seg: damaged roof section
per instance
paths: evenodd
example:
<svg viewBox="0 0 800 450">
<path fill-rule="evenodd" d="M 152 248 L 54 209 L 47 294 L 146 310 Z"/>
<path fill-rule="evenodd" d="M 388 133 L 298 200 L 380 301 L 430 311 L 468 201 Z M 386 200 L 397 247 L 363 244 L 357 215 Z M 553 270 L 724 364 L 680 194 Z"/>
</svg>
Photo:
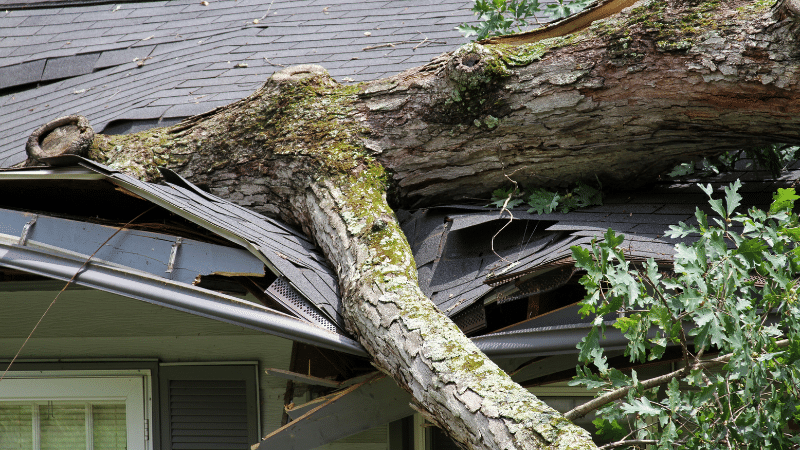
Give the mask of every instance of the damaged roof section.
<svg viewBox="0 0 800 450">
<path fill-rule="evenodd" d="M 582 273 L 575 268 L 571 246 L 590 248 L 593 240 L 601 240 L 609 228 L 626 236 L 622 246 L 631 262 L 641 262 L 651 258 L 667 272 L 671 270 L 675 243 L 690 242 L 694 238 L 670 239 L 664 235 L 669 226 L 680 222 L 696 223 L 695 212 L 696 207 L 712 216 L 707 198 L 696 183 L 710 183 L 718 190 L 739 178 L 745 182 L 740 192 L 743 197 L 741 211 L 750 206 L 768 208 L 775 189 L 789 187 L 800 175 L 800 169 L 795 167 L 777 179 L 771 179 L 769 173 L 744 166 L 739 169 L 714 178 L 685 180 L 671 183 L 660 183 L 643 193 L 620 193 L 608 196 L 602 205 L 564 213 L 536 214 L 524 210 L 504 211 L 461 205 L 431 208 L 398 214 L 414 254 L 423 291 L 469 335 L 475 336 L 490 333 L 504 333 L 510 339 L 517 341 L 522 331 L 535 329 L 552 330 L 561 327 L 582 327 L 586 320 L 581 319 L 573 305 L 583 297 L 583 289 L 578 282 Z"/>
<path fill-rule="evenodd" d="M 35 248 L 50 249 L 85 259 L 92 257 L 93 261 L 120 267 L 127 267 L 187 284 L 198 284 L 200 277 L 206 275 L 246 276 L 264 277 L 264 265 L 259 259 L 244 249 L 211 244 L 160 233 L 128 229 L 120 231 L 115 227 L 19 211 L 0 209 L 0 239 L 8 243 Z M 89 250 L 97 250 L 93 257 Z"/>
<path fill-rule="evenodd" d="M 335 276 L 314 244 L 298 232 L 278 222 L 206 193 L 172 172 L 164 171 L 166 182 L 162 185 L 145 183 L 104 166 L 78 157 L 68 156 L 47 160 L 52 166 L 0 171 L 0 239 L 13 248 L 35 249 L 84 260 L 100 247 L 91 261 L 127 272 L 140 272 L 184 285 L 225 289 L 225 279 L 236 279 L 261 301 L 269 306 L 275 306 L 317 327 L 342 336 L 333 340 L 346 339 L 342 326 L 341 305 Z M 129 229 L 118 232 L 120 226 L 145 212 Z M 7 259 L 0 258 L 0 265 L 25 270 Z"/>
</svg>

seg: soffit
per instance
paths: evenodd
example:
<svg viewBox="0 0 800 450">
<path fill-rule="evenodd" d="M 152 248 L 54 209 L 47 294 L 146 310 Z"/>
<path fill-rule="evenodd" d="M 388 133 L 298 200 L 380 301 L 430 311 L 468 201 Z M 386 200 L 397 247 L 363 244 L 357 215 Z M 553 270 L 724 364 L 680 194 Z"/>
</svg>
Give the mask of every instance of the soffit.
<svg viewBox="0 0 800 450">
<path fill-rule="evenodd" d="M 263 333 L 243 327 L 151 304 L 93 289 L 75 289 L 71 286 L 59 297 L 35 332 L 35 338 L 108 337 L 164 336 L 259 335 Z M 13 286 L 0 285 L 0 315 L 3 319 L 3 325 L 0 329 L 0 338 L 25 338 L 65 283 L 56 281 L 47 283 L 17 283 Z M 12 291 L 4 290 L 12 287 L 16 289 Z"/>
</svg>

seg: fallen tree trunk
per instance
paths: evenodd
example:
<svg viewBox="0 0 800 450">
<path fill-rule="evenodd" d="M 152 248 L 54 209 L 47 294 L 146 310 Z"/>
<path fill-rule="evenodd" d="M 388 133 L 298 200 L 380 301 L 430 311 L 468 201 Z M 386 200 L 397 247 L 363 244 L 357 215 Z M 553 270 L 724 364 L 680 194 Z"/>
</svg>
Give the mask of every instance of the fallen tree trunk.
<svg viewBox="0 0 800 450">
<path fill-rule="evenodd" d="M 524 37 L 465 46 L 422 67 L 359 86 L 339 86 L 318 66 L 298 66 L 278 72 L 256 94 L 173 127 L 123 136 L 96 136 L 89 157 L 145 179 L 158 179 L 157 165 L 167 166 L 218 195 L 297 225 L 316 239 L 338 273 L 348 328 L 372 354 L 376 364 L 412 394 L 416 407 L 466 448 L 593 448 L 590 437 L 512 381 L 420 293 L 412 254 L 389 205 L 423 205 L 482 197 L 506 181 L 505 174 L 527 185 L 559 186 L 597 178 L 606 186 L 643 184 L 680 161 L 751 145 L 800 142 L 800 65 L 796 0 L 783 1 L 774 7 L 760 0 L 753 2 L 643 2 L 574 34 L 525 44 Z"/>
</svg>

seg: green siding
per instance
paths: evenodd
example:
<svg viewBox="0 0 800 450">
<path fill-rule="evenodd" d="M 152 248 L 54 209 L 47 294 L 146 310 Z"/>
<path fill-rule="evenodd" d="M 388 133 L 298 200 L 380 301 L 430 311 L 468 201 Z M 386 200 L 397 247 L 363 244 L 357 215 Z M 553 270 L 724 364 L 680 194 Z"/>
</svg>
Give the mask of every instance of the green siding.
<svg viewBox="0 0 800 450">
<path fill-rule="evenodd" d="M 162 363 L 215 362 L 222 361 L 258 361 L 261 408 L 261 434 L 265 435 L 279 427 L 282 415 L 286 380 L 264 374 L 264 368 L 289 369 L 292 342 L 241 327 L 128 298 L 94 290 L 71 287 L 60 296 L 20 355 L 20 360 L 121 360 L 158 358 Z M 0 290 L 0 360 L 10 360 L 41 315 L 56 295 L 55 283 L 44 283 L 38 291 L 26 290 L 37 286 L 16 286 L 23 290 Z M 387 427 L 379 427 L 322 447 L 326 450 L 386 450 Z"/>
</svg>

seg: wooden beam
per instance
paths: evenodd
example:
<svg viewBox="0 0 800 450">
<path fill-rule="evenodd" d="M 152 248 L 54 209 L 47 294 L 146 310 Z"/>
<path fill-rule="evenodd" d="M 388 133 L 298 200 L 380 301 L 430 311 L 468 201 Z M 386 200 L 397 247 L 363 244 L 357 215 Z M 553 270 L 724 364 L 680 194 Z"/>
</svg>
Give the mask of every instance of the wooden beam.
<svg viewBox="0 0 800 450">
<path fill-rule="evenodd" d="M 412 396 L 403 390 L 390 378 L 382 374 L 377 373 L 367 379 L 338 392 L 293 409 L 305 412 L 295 420 L 268 435 L 259 443 L 252 446 L 251 450 L 302 450 L 311 449 L 380 425 L 412 415 L 414 411 L 408 406 Z"/>
<path fill-rule="evenodd" d="M 336 388 L 340 387 L 342 383 L 332 380 L 298 373 L 280 369 L 270 368 L 265 370 L 267 374 L 299 383 Z"/>
</svg>

